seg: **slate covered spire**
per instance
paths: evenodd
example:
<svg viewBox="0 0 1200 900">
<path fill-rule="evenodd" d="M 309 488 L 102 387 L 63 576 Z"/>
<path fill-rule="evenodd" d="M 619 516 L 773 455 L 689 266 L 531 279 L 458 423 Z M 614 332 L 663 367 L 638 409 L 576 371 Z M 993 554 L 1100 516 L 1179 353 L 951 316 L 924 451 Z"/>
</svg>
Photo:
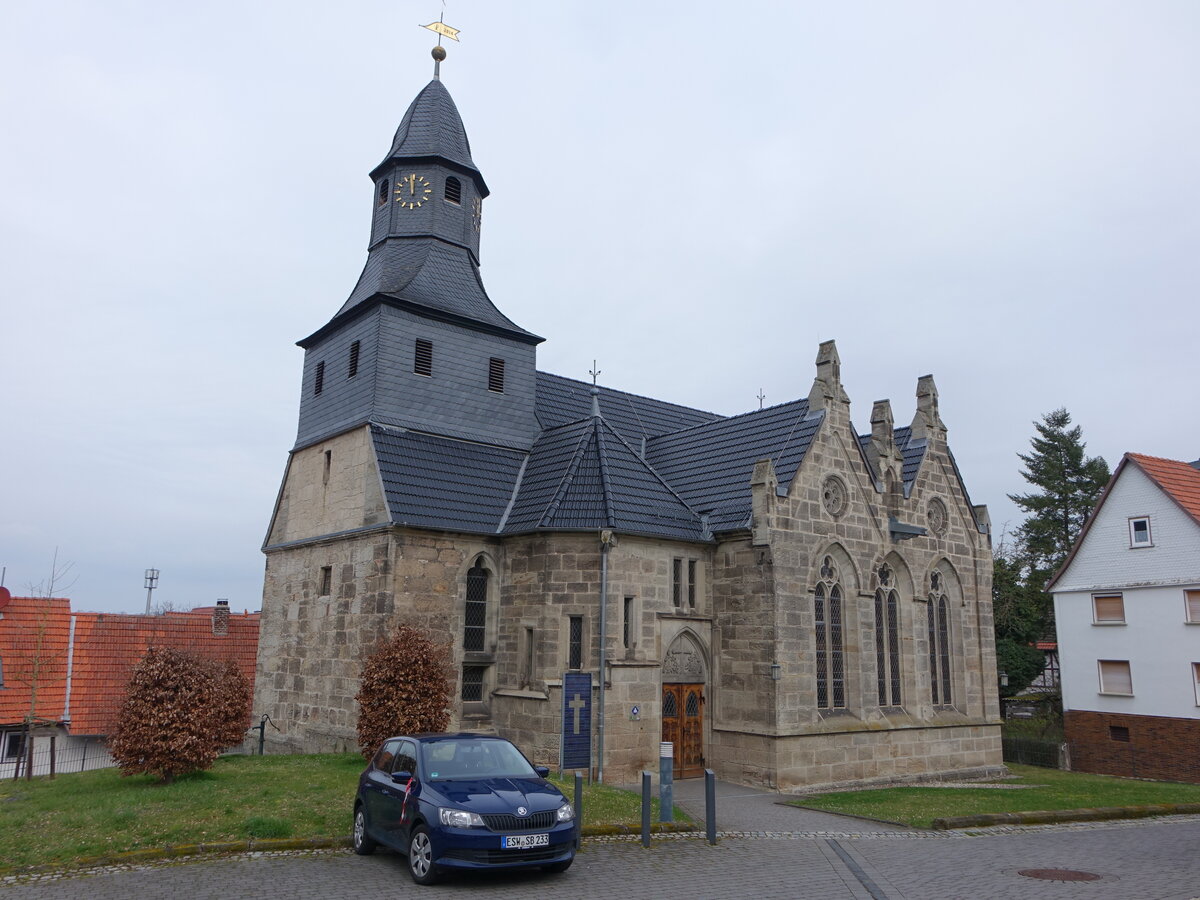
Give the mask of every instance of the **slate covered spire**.
<svg viewBox="0 0 1200 900">
<path fill-rule="evenodd" d="M 435 77 L 417 95 L 403 116 L 385 158 L 369 173 L 373 182 L 369 252 L 364 269 L 349 298 L 329 325 L 300 344 L 305 347 L 344 317 L 375 299 L 388 300 L 457 324 L 535 344 L 543 339 L 517 326 L 497 309 L 488 296 L 478 270 L 483 201 L 490 192 L 473 159 L 467 134 L 455 103 L 441 81 Z"/>
</svg>

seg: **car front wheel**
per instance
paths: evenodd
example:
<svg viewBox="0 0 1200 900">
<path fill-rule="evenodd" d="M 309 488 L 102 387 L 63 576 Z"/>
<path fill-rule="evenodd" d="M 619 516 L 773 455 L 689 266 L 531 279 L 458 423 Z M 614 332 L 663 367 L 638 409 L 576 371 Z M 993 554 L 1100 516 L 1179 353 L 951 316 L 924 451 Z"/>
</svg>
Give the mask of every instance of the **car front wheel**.
<svg viewBox="0 0 1200 900">
<path fill-rule="evenodd" d="M 412 833 L 410 840 L 409 855 L 409 862 L 410 874 L 416 884 L 425 885 L 433 884 L 437 879 L 437 872 L 433 862 L 433 854 L 431 841 L 427 829 L 423 826 L 418 826 Z"/>
<path fill-rule="evenodd" d="M 361 804 L 355 807 L 352 834 L 352 842 L 354 853 L 361 855 L 370 855 L 377 847 L 376 842 L 369 837 L 367 833 L 365 812 Z"/>
</svg>

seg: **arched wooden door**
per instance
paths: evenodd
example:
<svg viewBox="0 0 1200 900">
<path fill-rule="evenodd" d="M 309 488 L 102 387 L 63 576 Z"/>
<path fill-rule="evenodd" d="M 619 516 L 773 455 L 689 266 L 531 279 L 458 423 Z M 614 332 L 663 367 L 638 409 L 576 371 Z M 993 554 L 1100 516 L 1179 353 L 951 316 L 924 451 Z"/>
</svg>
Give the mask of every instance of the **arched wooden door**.
<svg viewBox="0 0 1200 900">
<path fill-rule="evenodd" d="M 674 760 L 673 773 L 675 778 L 697 777 L 703 774 L 704 764 L 703 729 L 704 685 L 700 683 L 663 684 L 662 709 L 662 740 L 673 744 Z"/>
</svg>

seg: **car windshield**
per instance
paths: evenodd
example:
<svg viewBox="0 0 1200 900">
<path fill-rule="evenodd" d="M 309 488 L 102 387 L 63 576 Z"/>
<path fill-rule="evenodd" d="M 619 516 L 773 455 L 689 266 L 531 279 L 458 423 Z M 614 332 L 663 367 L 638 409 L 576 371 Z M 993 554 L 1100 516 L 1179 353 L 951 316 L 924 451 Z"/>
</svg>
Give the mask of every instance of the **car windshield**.
<svg viewBox="0 0 1200 900">
<path fill-rule="evenodd" d="M 422 750 L 425 769 L 431 779 L 536 778 L 537 774 L 522 754 L 509 742 L 501 740 L 447 739 L 423 744 Z"/>
</svg>

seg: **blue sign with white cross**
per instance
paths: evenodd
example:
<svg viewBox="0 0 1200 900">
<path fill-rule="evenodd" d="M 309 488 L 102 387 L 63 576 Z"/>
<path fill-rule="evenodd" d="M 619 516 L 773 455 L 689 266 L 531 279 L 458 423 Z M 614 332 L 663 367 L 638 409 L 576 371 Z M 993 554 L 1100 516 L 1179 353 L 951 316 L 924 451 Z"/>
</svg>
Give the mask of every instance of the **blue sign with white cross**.
<svg viewBox="0 0 1200 900">
<path fill-rule="evenodd" d="M 561 753 L 561 766 L 562 770 L 579 769 L 591 769 L 591 730 L 592 674 L 572 672 L 564 674 L 562 682 L 563 689 Z"/>
</svg>

